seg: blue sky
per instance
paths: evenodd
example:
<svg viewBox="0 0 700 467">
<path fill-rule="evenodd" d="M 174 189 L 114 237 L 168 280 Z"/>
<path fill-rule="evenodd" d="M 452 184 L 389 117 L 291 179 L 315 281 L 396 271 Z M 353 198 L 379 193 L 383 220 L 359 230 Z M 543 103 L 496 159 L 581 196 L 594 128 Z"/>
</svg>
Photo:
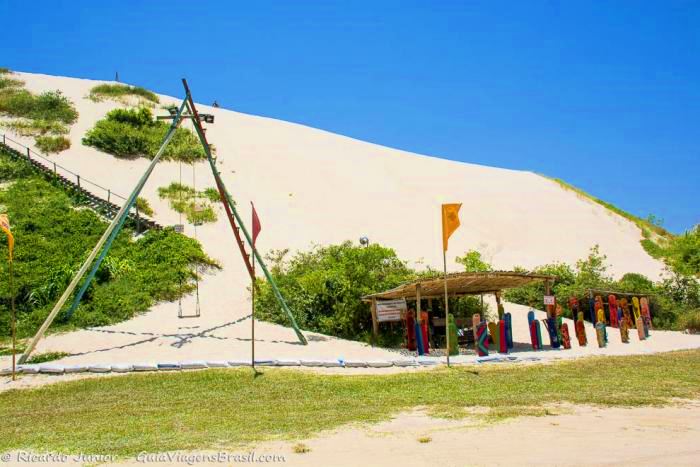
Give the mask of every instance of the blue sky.
<svg viewBox="0 0 700 467">
<path fill-rule="evenodd" d="M 200 102 L 218 101 L 226 108 L 297 122 L 384 145 L 451 159 L 509 168 L 526 169 L 561 178 L 642 217 L 652 214 L 664 219 L 664 225 L 676 233 L 700 222 L 700 130 L 700 1 L 515 1 L 511 2 L 401 1 L 154 1 L 46 2 L 4 1 L 0 7 L 3 23 L 0 64 L 16 70 L 111 80 L 117 70 L 124 81 L 169 94 L 181 95 L 179 78 L 187 76 Z"/>
</svg>

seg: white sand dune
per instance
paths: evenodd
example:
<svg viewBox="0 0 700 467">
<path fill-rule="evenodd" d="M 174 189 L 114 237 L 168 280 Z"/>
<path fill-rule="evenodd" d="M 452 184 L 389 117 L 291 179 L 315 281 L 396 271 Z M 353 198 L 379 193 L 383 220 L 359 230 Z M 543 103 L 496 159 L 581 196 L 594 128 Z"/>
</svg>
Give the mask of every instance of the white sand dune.
<svg viewBox="0 0 700 467">
<path fill-rule="evenodd" d="M 258 244 L 261 251 L 288 248 L 292 251 L 367 236 L 373 241 L 393 247 L 401 257 L 426 266 L 441 267 L 439 207 L 442 202 L 462 202 L 462 226 L 451 238 L 448 269 L 459 270 L 453 258 L 470 249 L 479 249 L 496 268 L 529 267 L 555 261 L 572 262 L 586 255 L 595 243 L 607 257 L 615 276 L 634 271 L 657 280 L 664 266 L 646 254 L 640 245 L 641 232 L 633 223 L 537 174 L 449 161 L 387 148 L 304 126 L 202 105 L 200 110 L 216 115 L 216 124 L 208 126 L 208 138 L 217 148 L 219 169 L 245 220 L 250 218 L 250 200 L 254 201 L 264 226 Z M 50 336 L 40 344 L 38 351 L 61 350 L 78 354 L 65 362 L 92 361 L 108 362 L 216 357 L 222 358 L 249 357 L 249 319 L 248 278 L 222 209 L 217 222 L 198 228 L 197 236 L 208 254 L 220 261 L 224 269 L 201 283 L 202 318 L 178 320 L 176 303 L 158 304 L 151 312 L 115 326 Z M 96 103 L 85 98 L 96 81 L 34 74 L 18 73 L 30 91 L 60 90 L 75 102 L 81 116 L 70 132 L 73 148 L 51 158 L 82 176 L 126 197 L 147 166 L 147 159 L 121 160 L 82 145 L 79 140 L 94 123 L 119 104 L 109 101 Z M 358 343 L 318 335 L 307 347 L 296 345 L 294 333 L 286 328 L 261 322 L 257 329 L 260 358 L 297 356 L 361 358 L 378 358 L 396 355 Z M 156 210 L 155 220 L 165 225 L 178 223 L 178 215 L 157 197 L 156 189 L 178 179 L 179 164 L 167 162 L 158 165 L 142 194 Z M 199 163 L 195 169 L 198 189 L 215 185 L 206 163 Z M 192 183 L 192 168 L 183 165 L 185 183 Z M 192 296 L 183 301 L 186 312 L 194 310 Z M 162 103 L 177 102 L 177 98 L 161 96 Z M 12 136 L 31 146 L 31 139 Z M 192 226 L 186 226 L 186 234 L 193 235 Z M 104 191 L 94 188 L 95 193 L 104 196 Z"/>
</svg>

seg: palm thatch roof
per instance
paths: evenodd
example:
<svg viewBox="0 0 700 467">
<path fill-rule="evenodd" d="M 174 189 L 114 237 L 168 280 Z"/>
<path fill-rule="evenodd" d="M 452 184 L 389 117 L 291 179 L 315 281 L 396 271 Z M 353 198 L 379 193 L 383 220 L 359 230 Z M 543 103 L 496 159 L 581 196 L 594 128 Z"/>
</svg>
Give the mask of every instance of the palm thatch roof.
<svg viewBox="0 0 700 467">
<path fill-rule="evenodd" d="M 487 293 L 494 293 L 506 289 L 519 287 L 538 281 L 554 283 L 555 276 L 507 271 L 498 271 L 496 272 L 472 272 L 452 273 L 447 275 L 447 292 L 449 296 L 476 295 Z M 363 301 L 369 301 L 376 299 L 398 299 L 402 298 L 415 299 L 419 289 L 421 298 L 440 298 L 445 296 L 445 280 L 443 276 L 421 279 L 405 283 L 389 290 L 364 296 Z"/>
</svg>

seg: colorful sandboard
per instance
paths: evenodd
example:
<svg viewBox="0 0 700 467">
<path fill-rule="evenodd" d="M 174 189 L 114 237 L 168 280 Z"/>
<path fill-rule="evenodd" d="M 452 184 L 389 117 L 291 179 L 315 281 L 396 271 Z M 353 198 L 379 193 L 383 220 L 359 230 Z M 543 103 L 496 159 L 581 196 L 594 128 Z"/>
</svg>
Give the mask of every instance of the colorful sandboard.
<svg viewBox="0 0 700 467">
<path fill-rule="evenodd" d="M 475 350 L 477 349 L 478 337 L 477 333 L 479 324 L 481 323 L 481 318 L 479 313 L 475 313 L 472 317 L 472 325 L 474 337 L 474 340 Z"/>
<path fill-rule="evenodd" d="M 406 315 L 406 337 L 407 343 L 406 348 L 410 351 L 416 351 L 416 340 L 415 316 L 413 312 L 407 312 Z"/>
<path fill-rule="evenodd" d="M 624 343 L 629 343 L 629 328 L 627 320 L 623 319 L 620 323 L 619 330 L 620 328 L 621 341 Z"/>
<path fill-rule="evenodd" d="M 605 325 L 603 322 L 599 322 L 595 325 L 597 341 L 600 349 L 606 346 L 606 341 L 605 334 L 606 332 Z"/>
<path fill-rule="evenodd" d="M 530 333 L 532 348 L 533 346 L 533 350 L 539 350 L 539 345 L 537 335 L 536 321 L 532 320 L 529 324 Z"/>
<path fill-rule="evenodd" d="M 555 318 L 547 318 L 545 322 L 546 327 L 550 338 L 550 343 L 551 347 L 555 349 L 560 347 L 561 343 L 560 344 L 557 326 Z"/>
<path fill-rule="evenodd" d="M 543 343 L 541 329 L 540 321 L 539 320 L 535 320 L 534 322 L 536 331 L 536 335 L 538 344 L 538 350 L 542 350 L 543 346 Z"/>
<path fill-rule="evenodd" d="M 418 355 L 422 356 L 424 353 L 423 340 L 421 326 L 419 321 L 416 321 L 415 326 L 416 347 Z"/>
<path fill-rule="evenodd" d="M 489 350 L 488 348 L 489 342 L 486 322 L 483 322 L 478 325 L 477 330 L 477 351 L 479 356 L 489 356 Z"/>
<path fill-rule="evenodd" d="M 571 348 L 571 344 L 569 331 L 567 323 L 563 323 L 561 326 L 561 330 L 563 347 L 566 349 L 570 349 Z"/>
<path fill-rule="evenodd" d="M 506 326 L 506 341 L 508 350 L 513 348 L 512 318 L 510 314 L 512 313 L 508 312 L 504 314 L 504 319 Z"/>
<path fill-rule="evenodd" d="M 635 322 L 636 324 L 637 320 L 641 315 L 640 303 L 638 298 L 637 297 L 632 297 L 632 302 L 634 317 Z"/>
<path fill-rule="evenodd" d="M 641 317 L 636 318 L 636 324 L 638 336 L 640 341 L 645 340 L 646 336 L 644 330 L 644 326 L 643 321 Z"/>
<path fill-rule="evenodd" d="M 585 323 L 583 317 L 583 312 L 579 312 L 577 318 L 578 318 L 575 324 L 576 331 L 576 335 L 580 346 L 587 346 L 587 338 L 585 330 Z"/>
<path fill-rule="evenodd" d="M 615 295 L 610 294 L 608 297 L 608 303 L 609 313 L 610 325 L 615 328 L 619 327 L 618 326 L 617 300 Z"/>
<path fill-rule="evenodd" d="M 500 320 L 498 324 L 499 337 L 498 341 L 499 353 L 504 353 L 502 354 L 508 353 L 507 339 L 506 334 L 506 324 L 505 320 Z"/>
<path fill-rule="evenodd" d="M 489 322 L 488 325 L 488 329 L 490 340 L 494 345 L 497 350 L 499 347 L 499 338 L 500 334 L 498 328 L 498 324 L 494 322 Z"/>
<path fill-rule="evenodd" d="M 429 317 L 428 312 L 423 311 L 421 314 L 421 331 L 423 339 L 423 346 L 424 354 L 429 354 L 429 346 L 428 325 Z"/>
<path fill-rule="evenodd" d="M 642 297 L 640 300 L 641 313 L 642 317 L 647 325 L 648 329 L 653 329 L 651 317 L 650 307 L 648 299 L 646 297 Z"/>
</svg>

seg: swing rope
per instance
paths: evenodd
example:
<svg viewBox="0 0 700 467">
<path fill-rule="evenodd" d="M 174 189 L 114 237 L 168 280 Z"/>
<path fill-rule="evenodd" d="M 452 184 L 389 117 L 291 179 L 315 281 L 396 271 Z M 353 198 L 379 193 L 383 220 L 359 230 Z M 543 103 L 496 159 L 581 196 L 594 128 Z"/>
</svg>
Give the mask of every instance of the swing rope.
<svg viewBox="0 0 700 467">
<path fill-rule="evenodd" d="M 197 213 L 198 206 L 197 204 L 198 194 L 196 188 L 196 162 L 193 158 L 192 163 L 192 170 L 193 188 L 195 199 L 195 205 L 193 211 L 195 215 L 193 220 L 194 234 L 194 239 L 198 242 L 197 230 L 198 218 L 195 216 L 199 215 Z M 199 263 L 195 261 L 195 281 L 196 301 L 195 316 L 198 317 L 200 316 L 200 307 L 199 284 Z"/>
</svg>

